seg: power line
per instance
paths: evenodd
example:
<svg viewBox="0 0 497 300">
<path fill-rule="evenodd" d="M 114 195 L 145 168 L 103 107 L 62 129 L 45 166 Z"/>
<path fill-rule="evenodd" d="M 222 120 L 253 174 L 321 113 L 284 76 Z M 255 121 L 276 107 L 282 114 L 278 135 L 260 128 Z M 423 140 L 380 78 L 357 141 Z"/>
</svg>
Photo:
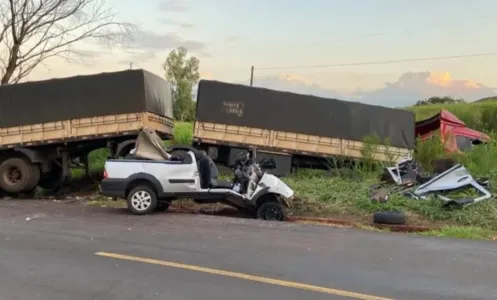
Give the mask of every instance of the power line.
<svg viewBox="0 0 497 300">
<path fill-rule="evenodd" d="M 334 40 L 323 40 L 307 42 L 302 42 L 297 43 L 285 44 L 284 47 L 293 46 L 304 46 L 306 47 L 315 46 L 318 44 L 323 44 L 332 45 L 359 40 L 375 37 L 386 36 L 393 34 L 403 33 L 421 30 L 427 28 L 433 28 L 445 25 L 450 25 L 455 23 L 459 24 L 467 22 L 474 22 L 474 20 L 489 19 L 493 20 L 496 18 L 492 15 L 488 15 L 484 15 L 476 16 L 466 19 L 450 20 L 443 22 L 432 23 L 414 27 L 405 28 L 403 29 L 385 32 L 376 32 L 368 33 L 356 36 L 352 36 L 344 39 Z"/>
<path fill-rule="evenodd" d="M 257 70 L 272 70 L 295 69 L 302 69 L 325 68 L 334 67 L 355 66 L 376 65 L 397 63 L 412 62 L 426 61 L 437 60 L 454 59 L 461 58 L 480 57 L 489 56 L 497 56 L 497 52 L 490 52 L 488 53 L 482 53 L 461 55 L 447 56 L 432 57 L 418 58 L 412 58 L 393 60 L 378 61 L 362 62 L 350 63 L 332 64 L 318 65 L 296 66 L 286 66 L 270 67 L 254 68 Z"/>
</svg>

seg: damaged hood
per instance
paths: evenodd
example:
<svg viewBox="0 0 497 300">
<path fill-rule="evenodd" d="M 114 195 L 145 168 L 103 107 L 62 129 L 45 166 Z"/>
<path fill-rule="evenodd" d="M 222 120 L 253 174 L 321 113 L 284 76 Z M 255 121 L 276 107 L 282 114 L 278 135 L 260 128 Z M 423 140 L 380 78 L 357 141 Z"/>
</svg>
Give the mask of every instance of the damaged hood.
<svg viewBox="0 0 497 300">
<path fill-rule="evenodd" d="M 154 130 L 150 128 L 144 128 L 140 133 L 137 138 L 135 144 L 134 155 L 139 157 L 154 160 L 166 160 L 170 158 L 170 155 L 166 151 L 164 143 Z"/>
</svg>

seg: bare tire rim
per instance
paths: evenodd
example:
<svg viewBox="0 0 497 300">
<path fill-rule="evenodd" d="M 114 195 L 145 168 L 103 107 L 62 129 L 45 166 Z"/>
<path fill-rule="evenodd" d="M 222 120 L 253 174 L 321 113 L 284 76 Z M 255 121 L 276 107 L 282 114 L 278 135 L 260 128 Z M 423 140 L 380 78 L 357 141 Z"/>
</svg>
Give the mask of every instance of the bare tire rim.
<svg viewBox="0 0 497 300">
<path fill-rule="evenodd" d="M 4 181 L 11 185 L 14 185 L 18 183 L 22 178 L 22 174 L 20 169 L 14 166 L 8 169 L 7 172 L 5 172 L 3 177 Z"/>
<path fill-rule="evenodd" d="M 144 191 L 139 191 L 135 193 L 134 193 L 131 199 L 131 203 L 133 207 L 133 208 L 139 211 L 144 211 L 148 209 L 151 206 L 152 202 L 152 197 L 148 192 Z"/>
</svg>

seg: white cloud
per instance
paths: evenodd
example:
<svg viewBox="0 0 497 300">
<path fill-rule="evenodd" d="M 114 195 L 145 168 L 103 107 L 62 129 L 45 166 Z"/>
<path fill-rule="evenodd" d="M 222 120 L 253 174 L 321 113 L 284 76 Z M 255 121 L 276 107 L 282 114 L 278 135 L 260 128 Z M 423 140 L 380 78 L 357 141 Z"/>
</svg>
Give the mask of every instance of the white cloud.
<svg viewBox="0 0 497 300">
<path fill-rule="evenodd" d="M 304 78 L 297 75 L 291 74 L 282 74 L 278 76 L 258 77 L 254 78 L 254 86 L 268 88 L 277 90 L 286 91 L 303 94 L 312 95 L 323 97 L 336 98 L 342 98 L 344 97 L 341 93 L 324 88 Z M 250 84 L 249 79 L 242 84 Z"/>
<path fill-rule="evenodd" d="M 469 102 L 477 100 L 484 97 L 497 95 L 496 90 L 483 84 L 474 82 L 469 80 L 453 80 L 449 72 L 418 72 L 420 73 L 407 72 L 400 76 L 396 82 L 386 83 L 384 87 L 370 92 L 358 93 L 355 96 L 365 103 L 379 104 L 387 106 L 403 106 L 412 104 L 419 100 L 422 100 L 433 96 L 437 96 L 441 97 L 446 96 L 457 98 L 462 98 Z"/>
<path fill-rule="evenodd" d="M 468 101 L 474 101 L 485 97 L 497 95 L 496 89 L 487 86 L 481 83 L 477 83 L 469 80 L 453 80 L 449 72 L 408 72 L 401 75 L 397 81 L 393 82 L 386 82 L 384 87 L 368 91 L 357 90 L 356 92 L 349 95 L 345 95 L 337 91 L 330 89 L 324 88 L 305 79 L 292 74 L 285 74 L 281 76 L 272 76 L 260 78 L 255 78 L 254 85 L 273 89 L 287 91 L 304 94 L 310 94 L 323 97 L 341 99 L 391 107 L 401 107 L 413 104 L 417 101 L 421 100 L 434 96 L 447 96 L 455 98 L 462 98 Z M 248 84 L 247 80 L 242 84 Z"/>
<path fill-rule="evenodd" d="M 159 34 L 149 31 L 143 31 L 135 37 L 131 45 L 131 48 L 138 48 L 150 50 L 154 50 L 158 51 L 171 49 L 176 48 L 180 46 L 184 46 L 193 52 L 198 51 L 204 51 L 207 45 L 204 42 L 184 39 L 178 34 L 169 32 L 167 33 Z"/>
</svg>

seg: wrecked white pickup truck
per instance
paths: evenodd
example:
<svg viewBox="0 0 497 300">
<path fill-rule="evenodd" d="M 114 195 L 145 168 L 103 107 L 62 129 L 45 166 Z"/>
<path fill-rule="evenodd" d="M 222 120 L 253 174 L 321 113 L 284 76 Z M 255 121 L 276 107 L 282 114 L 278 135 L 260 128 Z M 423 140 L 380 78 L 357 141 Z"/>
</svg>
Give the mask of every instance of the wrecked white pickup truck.
<svg viewBox="0 0 497 300">
<path fill-rule="evenodd" d="M 159 209 L 163 210 L 168 208 L 171 201 L 180 198 L 190 198 L 199 203 L 213 203 L 220 202 L 234 207 L 259 219 L 285 221 L 286 215 L 287 200 L 293 197 L 294 192 L 276 176 L 262 171 L 262 168 L 267 170 L 275 167 L 274 161 L 270 159 L 257 162 L 255 149 L 251 149 L 247 154 L 240 157 L 235 168 L 233 182 L 219 180 L 217 168 L 210 157 L 203 151 L 198 151 L 194 149 L 170 152 L 165 148 L 163 143 L 153 130 L 145 129 L 139 135 L 134 151 L 124 159 L 110 159 L 105 162 L 104 178 L 100 185 L 101 194 L 126 199 L 129 210 L 135 214 L 147 214 Z"/>
</svg>

